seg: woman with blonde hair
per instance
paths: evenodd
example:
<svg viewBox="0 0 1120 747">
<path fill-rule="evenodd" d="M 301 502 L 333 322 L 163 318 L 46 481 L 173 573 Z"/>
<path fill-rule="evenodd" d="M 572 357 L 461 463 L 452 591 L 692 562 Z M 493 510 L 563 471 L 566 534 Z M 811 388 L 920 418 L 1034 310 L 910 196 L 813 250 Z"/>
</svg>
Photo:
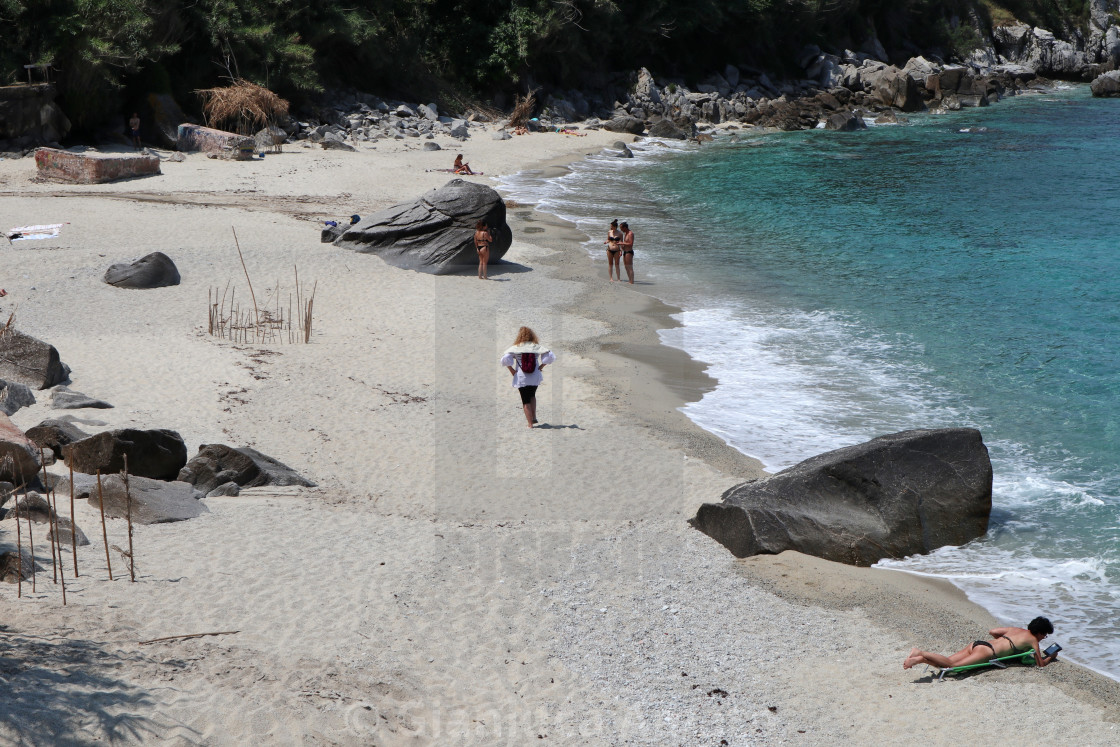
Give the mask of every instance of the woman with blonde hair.
<svg viewBox="0 0 1120 747">
<path fill-rule="evenodd" d="M 514 344 L 505 351 L 500 363 L 508 369 L 512 377 L 512 386 L 518 389 L 529 429 L 538 423 L 536 415 L 536 390 L 543 380 L 542 371 L 545 366 L 556 361 L 553 352 L 540 344 L 537 335 L 530 327 L 521 326 L 518 331 Z"/>
</svg>

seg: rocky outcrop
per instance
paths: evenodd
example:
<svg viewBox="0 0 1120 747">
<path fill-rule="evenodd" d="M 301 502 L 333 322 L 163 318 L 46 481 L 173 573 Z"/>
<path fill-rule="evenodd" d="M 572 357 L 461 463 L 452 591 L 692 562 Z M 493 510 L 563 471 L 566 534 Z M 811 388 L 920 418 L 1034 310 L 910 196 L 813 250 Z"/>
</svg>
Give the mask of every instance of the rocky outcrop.
<svg viewBox="0 0 1120 747">
<path fill-rule="evenodd" d="M 148 289 L 178 285 L 182 279 L 174 263 L 166 254 L 157 251 L 131 261 L 114 264 L 109 267 L 103 278 L 104 282 L 115 287 L 135 289 Z"/>
<path fill-rule="evenodd" d="M 767 478 L 742 484 L 725 492 L 720 504 L 704 504 L 690 523 L 727 547 L 737 558 L 793 550 L 834 561 L 866 566 L 883 559 L 928 552 L 945 545 L 961 545 L 986 533 L 992 498 L 992 467 L 978 430 L 962 428 L 908 431 L 819 455 Z"/>
<path fill-rule="evenodd" d="M 131 518 L 134 523 L 145 524 L 166 523 L 187 520 L 209 512 L 208 508 L 199 500 L 200 496 L 192 485 L 178 481 L 168 482 L 135 476 L 129 477 L 127 493 L 123 477 L 118 474 L 102 474 L 100 491 L 95 480 L 88 475 L 80 479 L 75 474 L 75 496 L 87 499 L 91 506 L 98 508 L 102 505 L 98 495 L 104 498 L 105 516 L 112 518 L 126 518 L 129 510 L 128 501 L 131 496 Z"/>
<path fill-rule="evenodd" d="M 9 151 L 14 150 L 23 151 L 40 145 L 57 144 L 70 132 L 71 123 L 55 101 L 57 92 L 53 84 L 0 86 L 0 150 Z"/>
<path fill-rule="evenodd" d="M 1120 57 L 1120 29 L 1110 25 L 1107 18 L 1101 18 L 1098 22 L 1104 24 L 1103 28 L 1095 23 L 1095 33 L 1088 49 L 1082 48 L 1080 37 L 1075 43 L 1057 38 L 1051 31 L 1019 23 L 994 27 L 992 34 L 994 50 L 1003 60 L 1021 65 L 1040 75 L 1065 79 L 1084 80 L 1094 77 L 1100 63 L 1111 62 L 1115 64 L 1115 57 Z"/>
<path fill-rule="evenodd" d="M 152 93 L 147 96 L 147 102 L 151 115 L 150 124 L 141 116 L 141 134 L 144 140 L 152 138 L 162 147 L 170 149 L 176 149 L 178 145 L 178 126 L 191 120 L 184 114 L 174 97 L 169 94 Z"/>
<path fill-rule="evenodd" d="M 20 485 L 34 478 L 40 468 L 40 464 L 38 447 L 28 439 L 20 429 L 11 422 L 7 415 L 0 414 L 0 480 Z"/>
<path fill-rule="evenodd" d="M 192 484 L 204 495 L 238 495 L 227 488 L 221 492 L 215 492 L 232 482 L 238 487 L 249 488 L 270 485 L 312 487 L 316 485 L 279 461 L 250 448 L 236 448 L 221 444 L 201 445 L 198 454 L 190 460 L 178 474 L 178 480 Z"/>
<path fill-rule="evenodd" d="M 1092 97 L 1120 97 L 1120 71 L 1114 70 L 1102 74 L 1092 81 L 1091 86 Z"/>
<path fill-rule="evenodd" d="M 256 143 L 253 138 L 188 123 L 183 123 L 178 126 L 177 143 L 178 150 L 184 152 L 202 152 L 234 160 L 245 160 L 252 157 L 256 149 Z"/>
<path fill-rule="evenodd" d="M 15 382 L 10 382 L 0 379 L 0 411 L 9 416 L 24 407 L 32 405 L 36 402 L 34 395 L 27 385 Z"/>
<path fill-rule="evenodd" d="M 68 465 L 78 472 L 93 474 L 100 471 L 103 475 L 122 471 L 124 467 L 124 456 L 128 457 L 128 471 L 132 475 L 161 480 L 174 480 L 187 461 L 187 452 L 185 443 L 177 432 L 165 429 L 150 430 L 120 429 L 105 432 L 62 446 L 62 455 Z"/>
<path fill-rule="evenodd" d="M 70 373 L 70 368 L 60 361 L 58 351 L 51 345 L 9 327 L 6 331 L 0 332 L 0 377 L 8 381 L 24 384 L 34 389 L 45 389 L 67 381 Z"/>
<path fill-rule="evenodd" d="M 478 264 L 473 238 L 476 221 L 486 221 L 493 238 L 490 254 L 491 263 L 501 259 L 512 244 L 512 232 L 506 222 L 505 204 L 500 195 L 491 187 L 455 178 L 442 187 L 428 192 L 415 202 L 398 205 L 375 214 L 350 227 L 335 241 L 335 245 L 359 252 L 376 254 L 393 266 L 434 274 L 443 274 Z"/>
</svg>

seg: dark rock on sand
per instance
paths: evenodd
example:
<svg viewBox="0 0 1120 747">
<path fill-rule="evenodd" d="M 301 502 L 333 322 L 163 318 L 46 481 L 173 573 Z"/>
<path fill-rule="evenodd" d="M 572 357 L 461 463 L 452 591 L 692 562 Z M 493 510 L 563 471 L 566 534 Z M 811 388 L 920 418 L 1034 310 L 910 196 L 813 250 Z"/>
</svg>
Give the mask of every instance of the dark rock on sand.
<svg viewBox="0 0 1120 747">
<path fill-rule="evenodd" d="M 3 515 L 4 519 L 13 518 L 18 514 L 21 521 L 31 521 L 35 523 L 49 523 L 55 515 L 46 499 L 37 492 L 30 492 L 25 495 L 17 496 L 16 500 L 9 505 Z"/>
<path fill-rule="evenodd" d="M 0 479 L 18 485 L 23 484 L 25 479 L 30 480 L 36 476 L 40 468 L 38 447 L 4 414 L 0 414 Z"/>
<path fill-rule="evenodd" d="M 10 416 L 20 409 L 34 404 L 36 400 L 28 385 L 15 382 L 10 382 L 0 379 L 0 412 Z"/>
<path fill-rule="evenodd" d="M 129 493 L 131 497 L 131 515 L 133 523 L 146 524 L 167 523 L 194 518 L 210 511 L 199 499 L 199 495 L 192 485 L 178 481 L 168 482 L 140 477 L 130 477 L 127 494 L 122 476 L 118 474 L 103 475 L 99 492 L 95 480 L 75 478 L 75 494 L 88 500 L 89 504 L 95 508 L 100 507 L 99 493 L 104 499 L 106 517 L 123 518 L 127 515 Z"/>
<path fill-rule="evenodd" d="M 663 118 L 650 126 L 648 133 L 649 137 L 658 138 L 683 140 L 688 138 L 689 134 L 684 130 L 669 119 Z"/>
<path fill-rule="evenodd" d="M 248 488 L 268 485 L 312 487 L 316 485 L 280 462 L 251 448 L 235 448 L 221 444 L 201 445 L 198 454 L 179 472 L 178 480 L 192 484 L 201 492 L 208 495 L 237 495 L 237 493 L 220 493 L 214 492 L 231 482 L 240 487 Z"/>
<path fill-rule="evenodd" d="M 222 484 L 207 493 L 206 497 L 237 497 L 240 493 L 240 486 L 235 482 L 231 481 Z"/>
<path fill-rule="evenodd" d="M 148 289 L 178 285 L 182 279 L 173 261 L 163 252 L 154 252 L 136 260 L 111 265 L 103 277 L 104 282 L 115 287 L 135 289 Z"/>
<path fill-rule="evenodd" d="M 603 129 L 613 132 L 624 132 L 632 134 L 642 134 L 645 129 L 645 124 L 643 120 L 630 116 L 618 116 L 602 124 Z"/>
<path fill-rule="evenodd" d="M 124 456 L 128 455 L 128 469 L 130 474 L 160 480 L 173 480 L 187 462 L 187 451 L 185 443 L 177 432 L 165 429 L 150 430 L 128 429 L 119 429 L 98 434 L 62 447 L 63 457 L 75 471 L 93 475 L 99 470 L 103 475 L 122 471 L 124 467 Z"/>
<path fill-rule="evenodd" d="M 0 553 L 0 581 L 17 584 L 21 575 L 23 581 L 29 581 L 32 576 L 32 571 L 40 572 L 45 569 L 34 561 L 31 554 L 26 548 L 21 551 L 13 550 Z"/>
<path fill-rule="evenodd" d="M 47 419 L 27 431 L 26 436 L 32 443 L 44 449 L 51 449 L 56 453 L 60 453 L 61 447 L 73 442 L 87 438 L 90 436 L 69 421 L 58 419 Z"/>
<path fill-rule="evenodd" d="M 114 406 L 102 400 L 94 399 L 82 393 L 71 390 L 64 386 L 59 386 L 52 391 L 51 406 L 55 409 L 81 409 L 85 408 L 100 409 L 110 409 Z"/>
<path fill-rule="evenodd" d="M 970 428 L 905 431 L 819 455 L 767 478 L 741 484 L 725 492 L 721 504 L 704 504 L 689 523 L 726 546 L 737 558 L 793 550 L 838 562 L 866 566 L 885 558 L 898 558 L 917 553 L 926 553 L 945 545 L 961 545 L 986 533 L 992 500 L 992 467 L 979 431 Z"/>
<path fill-rule="evenodd" d="M 59 516 L 56 521 L 58 532 L 58 542 L 66 546 L 85 546 L 90 544 L 90 542 L 82 530 L 71 522 L 70 518 Z M 48 533 L 47 540 L 49 541 L 53 538 L 54 532 L 53 527 Z"/>
<path fill-rule="evenodd" d="M 474 228 L 477 220 L 484 220 L 490 228 L 493 239 L 490 255 L 491 262 L 501 259 L 512 244 L 512 232 L 507 224 L 505 203 L 497 192 L 488 186 L 454 178 L 441 188 L 430 191 L 414 202 L 397 205 L 370 216 L 351 226 L 334 243 L 338 246 L 364 253 L 374 253 L 393 266 L 434 274 L 444 274 L 466 267 L 477 266 L 477 254 L 473 243 Z"/>
<path fill-rule="evenodd" d="M 14 329 L 9 329 L 0 335 L 0 378 L 12 382 L 22 383 L 34 389 L 45 389 L 67 381 L 71 369 L 61 362 L 58 351 L 51 345 Z"/>
</svg>

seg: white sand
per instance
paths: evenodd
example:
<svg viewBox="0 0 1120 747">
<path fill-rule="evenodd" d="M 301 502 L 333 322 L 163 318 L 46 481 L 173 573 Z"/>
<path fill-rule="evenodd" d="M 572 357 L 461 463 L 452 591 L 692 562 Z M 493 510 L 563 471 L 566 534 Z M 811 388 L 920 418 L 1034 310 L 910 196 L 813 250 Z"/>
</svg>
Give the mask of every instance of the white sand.
<svg viewBox="0 0 1120 747">
<path fill-rule="evenodd" d="M 681 391 L 703 386 L 701 367 L 654 343 L 665 308 L 628 288 L 607 288 L 602 262 L 591 263 L 568 230 L 522 207 L 510 210 L 516 244 L 485 283 L 466 273 L 437 277 L 394 269 L 374 257 L 319 244 L 319 220 L 375 211 L 445 183 L 452 175 L 424 171 L 448 166 L 458 151 L 488 176 L 597 151 L 620 136 L 595 132 L 585 138 L 540 133 L 499 143 L 483 135 L 427 153 L 416 140 L 385 144 L 353 154 L 294 147 L 260 161 L 234 164 L 191 154 L 184 163 L 163 162 L 163 176 L 93 187 L 38 183 L 30 159 L 0 162 L 1 215 L 11 226 L 68 221 L 57 239 L 0 244 L 0 313 L 15 311 L 16 327 L 55 345 L 73 371 L 71 388 L 115 404 L 114 410 L 74 410 L 88 432 L 122 426 L 175 429 L 193 452 L 204 442 L 255 447 L 320 483 L 316 489 L 263 489 L 206 501 L 211 513 L 189 522 L 136 528 L 137 583 L 129 583 L 121 554 L 111 549 L 115 580 L 109 583 L 97 514 L 79 500 L 77 520 L 93 543 L 79 550 L 82 577 L 69 580 L 66 607 L 41 547 L 36 593 L 0 587 L 0 743 L 343 744 L 719 744 L 944 742 L 1110 744 L 1120 741 L 1116 684 L 1069 664 L 995 672 L 942 684 L 900 666 L 911 644 L 949 651 L 982 634 L 992 620 L 951 591 L 908 576 L 840 567 L 793 555 L 740 561 L 684 523 L 699 506 L 758 469 L 676 413 Z M 215 339 L 206 333 L 207 289 L 234 286 L 239 299 L 248 295 L 230 228 L 236 228 L 258 301 L 294 292 L 293 267 L 315 292 L 313 344 L 247 345 Z M 521 323 L 534 327 L 559 356 L 539 393 L 541 428 L 530 431 L 498 358 Z M 107 265 L 158 250 L 172 256 L 184 280 L 175 288 L 128 292 L 100 282 Z M 23 429 L 60 414 L 42 391 L 37 404 L 12 416 Z M 228 631 L 235 634 L 139 645 L 140 641 L 178 634 Z M 109 544 L 128 549 L 124 521 L 109 520 Z M 527 220 L 547 230 L 522 242 Z M 0 543 L 15 538 L 7 520 Z"/>
</svg>

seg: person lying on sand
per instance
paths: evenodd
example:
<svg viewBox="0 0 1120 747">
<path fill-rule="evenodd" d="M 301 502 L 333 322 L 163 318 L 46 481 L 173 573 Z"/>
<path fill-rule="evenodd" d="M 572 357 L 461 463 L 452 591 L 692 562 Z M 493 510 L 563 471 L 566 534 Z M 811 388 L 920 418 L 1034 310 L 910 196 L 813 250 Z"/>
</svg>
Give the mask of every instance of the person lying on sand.
<svg viewBox="0 0 1120 747">
<path fill-rule="evenodd" d="M 463 163 L 463 154 L 458 154 L 455 159 L 452 171 L 457 174 L 469 175 L 473 175 L 474 173 L 471 169 L 469 164 Z"/>
<path fill-rule="evenodd" d="M 1012 627 L 1000 627 L 989 630 L 992 641 L 978 640 L 954 654 L 946 656 L 913 648 L 903 664 L 903 669 L 909 669 L 918 664 L 925 664 L 943 669 L 987 662 L 993 658 L 1026 652 L 1033 647 L 1036 663 L 1039 667 L 1043 667 L 1056 660 L 1057 653 L 1045 656 L 1040 652 L 1039 643 L 1054 631 L 1051 621 L 1044 617 L 1037 617 L 1028 624 L 1027 629 Z"/>
</svg>

